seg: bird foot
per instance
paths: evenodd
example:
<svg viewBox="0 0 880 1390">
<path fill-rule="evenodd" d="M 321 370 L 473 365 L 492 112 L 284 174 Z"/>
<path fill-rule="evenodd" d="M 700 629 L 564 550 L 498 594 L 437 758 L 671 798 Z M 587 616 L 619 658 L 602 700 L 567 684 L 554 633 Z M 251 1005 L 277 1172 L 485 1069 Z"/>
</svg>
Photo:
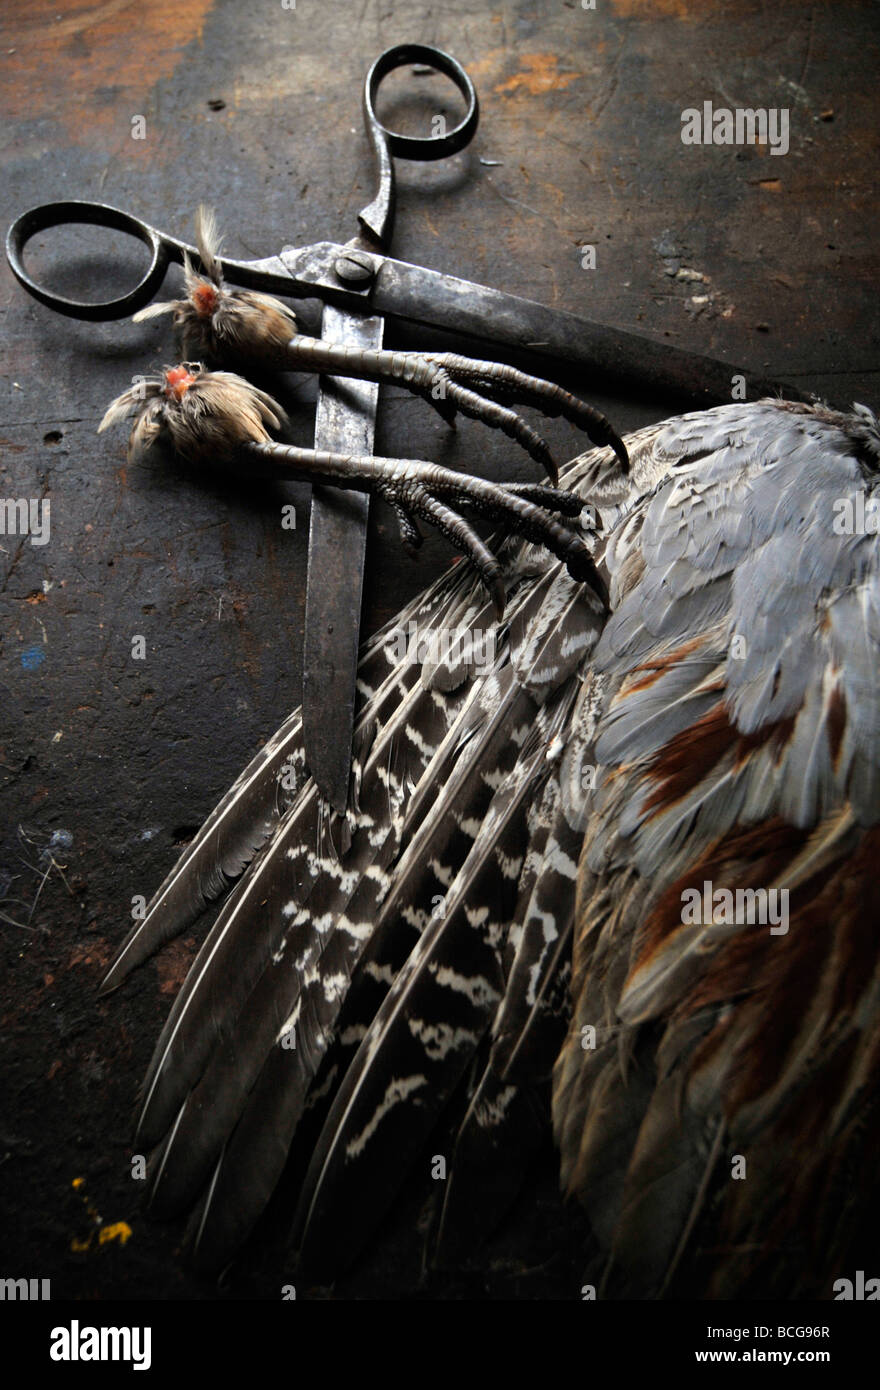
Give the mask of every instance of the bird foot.
<svg viewBox="0 0 880 1390">
<path fill-rule="evenodd" d="M 135 314 L 135 322 L 170 312 L 181 336 L 184 355 L 195 360 L 240 364 L 254 361 L 283 370 L 315 371 L 404 387 L 427 399 L 451 426 L 458 412 L 498 429 L 521 445 L 546 471 L 554 484 L 559 476 L 546 440 L 505 402 L 526 404 L 551 417 L 562 416 L 584 431 L 595 445 L 612 447 L 624 471 L 629 470 L 626 447 L 605 416 L 558 385 L 520 371 L 507 364 L 468 358 L 460 354 L 357 349 L 298 334 L 294 315 L 287 305 L 271 295 L 230 288 L 223 280 L 216 225 L 210 210 L 200 207 L 196 221 L 196 240 L 205 276 L 198 273 L 187 258 L 185 262 L 186 299 L 153 304 Z"/>
<path fill-rule="evenodd" d="M 500 563 L 462 513 L 483 517 L 544 547 L 561 559 L 573 577 L 588 584 L 605 605 L 607 594 L 582 531 L 565 523 L 579 517 L 585 505 L 577 494 L 539 483 L 499 484 L 425 461 L 334 453 L 278 443 L 271 439 L 268 428 L 277 429 L 286 417 L 273 398 L 231 373 L 206 371 L 197 363 L 185 363 L 143 380 L 112 403 L 99 426 L 101 430 L 134 413 L 135 418 L 129 441 L 129 456 L 138 457 L 163 434 L 181 456 L 197 464 L 221 463 L 274 477 L 294 477 L 351 490 L 374 492 L 387 501 L 396 512 L 404 542 L 413 548 L 421 542 L 418 519 L 434 527 L 473 563 L 490 593 L 500 618 L 505 604 Z"/>
<path fill-rule="evenodd" d="M 250 460 L 271 461 L 275 474 L 325 482 L 342 488 L 373 492 L 388 502 L 397 515 L 404 544 L 414 548 L 421 543 L 419 519 L 432 526 L 473 564 L 493 601 L 499 620 L 503 616 L 505 598 L 501 563 L 466 519 L 465 513 L 484 518 L 547 549 L 563 561 L 573 578 L 590 586 L 603 605 L 607 607 L 607 591 L 581 528 L 565 523 L 580 517 L 586 504 L 576 493 L 546 485 L 529 483 L 501 484 L 471 475 L 458 473 L 427 461 L 341 455 L 273 443 L 248 445 L 246 452 Z"/>
<path fill-rule="evenodd" d="M 432 386 L 431 395 L 442 390 L 444 382 L 450 382 L 452 402 L 463 412 L 497 426 L 512 437 L 520 438 L 514 431 L 525 425 L 516 414 L 503 406 L 504 401 L 532 406 L 548 417 L 562 417 L 582 429 L 594 445 L 612 447 L 624 471 L 628 471 L 628 454 L 624 443 L 605 416 L 587 403 L 554 383 L 525 373 L 508 364 L 468 358 L 457 353 L 406 354 L 425 366 L 436 368 L 438 386 Z M 535 436 L 546 451 L 546 443 Z"/>
</svg>

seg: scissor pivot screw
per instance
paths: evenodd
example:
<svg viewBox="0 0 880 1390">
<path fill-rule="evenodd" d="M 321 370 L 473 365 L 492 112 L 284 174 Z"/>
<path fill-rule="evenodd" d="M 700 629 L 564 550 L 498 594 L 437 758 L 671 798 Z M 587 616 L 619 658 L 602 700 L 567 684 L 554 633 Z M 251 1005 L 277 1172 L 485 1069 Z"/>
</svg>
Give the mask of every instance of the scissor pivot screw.
<svg viewBox="0 0 880 1390">
<path fill-rule="evenodd" d="M 366 253 L 351 252 L 337 258 L 334 265 L 335 272 L 339 278 L 346 282 L 363 284 L 369 281 L 374 277 L 375 269 L 371 259 Z"/>
</svg>

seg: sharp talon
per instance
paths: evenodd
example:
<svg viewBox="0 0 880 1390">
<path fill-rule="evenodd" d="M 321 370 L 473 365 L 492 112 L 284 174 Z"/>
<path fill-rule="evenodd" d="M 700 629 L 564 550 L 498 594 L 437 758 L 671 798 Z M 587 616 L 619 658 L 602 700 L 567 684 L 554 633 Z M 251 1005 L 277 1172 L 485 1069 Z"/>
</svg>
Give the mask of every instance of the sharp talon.
<svg viewBox="0 0 880 1390">
<path fill-rule="evenodd" d="M 386 493 L 385 498 L 397 516 L 401 540 L 405 548 L 414 552 L 418 551 L 423 543 L 423 537 L 413 517 L 400 503 L 394 495 Z"/>
<path fill-rule="evenodd" d="M 539 460 L 543 465 L 552 485 L 556 487 L 559 481 L 558 467 L 549 449 L 549 447 L 545 446 L 545 452 Z"/>
<path fill-rule="evenodd" d="M 581 551 L 573 551 L 566 561 L 568 572 L 575 579 L 585 583 L 591 588 L 606 609 L 609 605 L 609 597 L 607 588 L 597 568 L 594 560 L 588 548 L 584 545 Z"/>
<path fill-rule="evenodd" d="M 435 407 L 443 420 L 451 430 L 457 430 L 457 412 L 455 406 L 446 398 L 438 398 L 430 397 L 431 402 Z"/>
<path fill-rule="evenodd" d="M 608 442 L 616 455 L 622 469 L 625 474 L 629 474 L 629 458 L 627 449 L 623 441 L 616 433 L 612 431 L 611 436 Z"/>
</svg>

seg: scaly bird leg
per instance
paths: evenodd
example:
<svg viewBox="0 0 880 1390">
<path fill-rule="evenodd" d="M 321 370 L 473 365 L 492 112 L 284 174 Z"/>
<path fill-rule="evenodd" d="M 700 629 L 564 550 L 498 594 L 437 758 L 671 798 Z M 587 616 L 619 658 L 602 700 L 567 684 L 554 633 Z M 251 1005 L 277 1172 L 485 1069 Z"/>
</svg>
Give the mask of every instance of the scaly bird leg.
<svg viewBox="0 0 880 1390">
<path fill-rule="evenodd" d="M 187 298 L 151 305 L 134 316 L 136 322 L 169 312 L 181 334 L 184 354 L 193 360 L 255 362 L 284 370 L 317 371 L 404 387 L 428 400 L 451 425 L 457 411 L 497 428 L 516 441 L 545 468 L 554 483 L 558 475 L 550 450 L 542 437 L 502 401 L 513 400 L 536 407 L 549 416 L 562 416 L 585 431 L 594 444 L 612 447 L 625 471 L 629 465 L 625 446 L 605 416 L 556 384 L 528 375 L 508 365 L 472 359 L 453 353 L 422 353 L 346 348 L 300 334 L 292 311 L 275 297 L 250 291 L 232 289 L 223 283 L 218 238 L 212 213 L 200 207 L 196 219 L 197 245 L 206 276 L 199 276 L 187 258 L 184 264 Z"/>
<path fill-rule="evenodd" d="M 422 518 L 437 529 L 474 564 L 492 598 L 500 619 L 505 598 L 499 562 L 461 514 L 466 509 L 495 521 L 550 550 L 562 560 L 573 577 L 589 584 L 604 604 L 607 594 L 583 535 L 558 520 L 554 513 L 574 518 L 584 505 L 577 495 L 540 484 L 498 484 L 423 461 L 340 454 L 279 444 L 271 439 L 267 427 L 278 428 L 286 417 L 273 398 L 231 373 L 206 371 L 198 364 L 186 363 L 143 381 L 111 403 L 98 430 L 136 413 L 129 444 L 130 455 L 138 455 L 164 433 L 177 452 L 194 463 L 224 463 L 275 476 L 326 482 L 341 488 L 378 493 L 392 505 L 410 542 L 419 535 L 414 518 Z"/>
<path fill-rule="evenodd" d="M 500 565 L 460 512 L 467 508 L 543 546 L 563 561 L 572 577 L 590 585 L 604 604 L 608 598 L 583 535 L 556 520 L 550 509 L 567 516 L 584 509 L 581 499 L 570 493 L 545 486 L 543 506 L 536 505 L 515 485 L 509 486 L 462 474 L 427 461 L 338 454 L 270 442 L 245 444 L 238 455 L 254 465 L 266 460 L 273 464 L 272 475 L 326 482 L 341 488 L 378 493 L 408 517 L 420 517 L 436 528 L 475 565 L 494 601 L 499 618 L 503 615 L 504 599 Z"/>
</svg>

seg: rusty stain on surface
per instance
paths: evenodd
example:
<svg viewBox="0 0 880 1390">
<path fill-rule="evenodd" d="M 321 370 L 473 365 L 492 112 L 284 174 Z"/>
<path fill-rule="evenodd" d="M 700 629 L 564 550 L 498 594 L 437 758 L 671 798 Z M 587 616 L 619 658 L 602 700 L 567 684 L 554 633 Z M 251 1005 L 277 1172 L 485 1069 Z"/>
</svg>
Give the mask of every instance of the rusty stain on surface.
<svg viewBox="0 0 880 1390">
<path fill-rule="evenodd" d="M 88 944 L 82 943 L 75 945 L 63 967 L 65 972 L 79 966 L 85 966 L 89 968 L 97 967 L 102 971 L 106 970 L 110 960 L 111 952 L 109 944 L 106 940 L 100 937 L 95 937 Z"/>
<path fill-rule="evenodd" d="M 618 17 L 655 19 L 671 17 L 686 21 L 695 22 L 718 13 L 717 0 L 612 0 L 612 9 Z"/>
<path fill-rule="evenodd" d="M 6 62 L 0 97 L 0 109 L 6 120 L 32 120 L 36 109 L 44 119 L 56 120 L 74 141 L 94 146 L 96 134 L 117 130 L 130 139 L 132 115 L 143 108 L 157 81 L 173 75 L 185 46 L 201 37 L 205 19 L 212 7 L 212 0 L 189 0 L 184 6 L 173 0 L 158 0 L 146 7 L 133 0 L 108 0 L 103 4 L 81 4 L 63 19 L 54 0 L 35 0 L 3 33 L 3 48 L 16 50 Z M 135 156 L 154 143 L 148 139 L 130 142 Z"/>
<path fill-rule="evenodd" d="M 486 51 L 482 57 L 476 58 L 467 64 L 468 73 L 475 82 L 484 79 L 489 75 L 496 73 L 500 68 L 507 54 L 507 50 L 502 47 L 495 47 Z"/>
<path fill-rule="evenodd" d="M 522 54 L 523 69 L 505 81 L 496 85 L 493 90 L 497 93 L 506 94 L 523 90 L 532 95 L 539 95 L 547 91 L 562 90 L 583 76 L 581 72 L 563 73 L 558 72 L 558 55 L 551 53 Z"/>
<path fill-rule="evenodd" d="M 98 1234 L 99 1245 L 104 1245 L 112 1241 L 117 1241 L 124 1246 L 132 1235 L 132 1229 L 124 1220 L 103 1226 Z"/>
<path fill-rule="evenodd" d="M 176 994 L 180 989 L 192 963 L 196 950 L 196 942 L 194 938 L 188 937 L 183 940 L 178 940 L 172 943 L 156 957 L 156 964 L 160 995 Z"/>
</svg>

